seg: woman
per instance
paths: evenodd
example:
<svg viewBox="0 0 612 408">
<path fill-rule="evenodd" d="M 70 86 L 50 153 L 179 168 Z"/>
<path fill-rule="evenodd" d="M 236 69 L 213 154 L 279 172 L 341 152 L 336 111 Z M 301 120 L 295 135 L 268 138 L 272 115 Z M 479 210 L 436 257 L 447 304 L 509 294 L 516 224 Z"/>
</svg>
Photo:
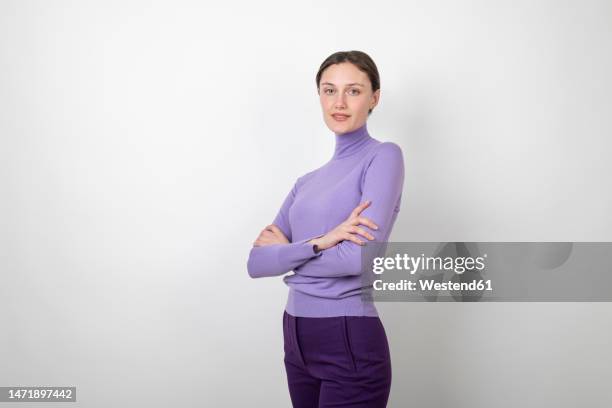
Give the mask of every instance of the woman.
<svg viewBox="0 0 612 408">
<path fill-rule="evenodd" d="M 250 277 L 276 276 L 295 271 L 283 279 L 290 289 L 283 320 L 285 355 L 284 359 L 291 399 L 294 407 L 386 407 L 391 383 L 391 366 L 389 349 L 385 331 L 373 302 L 363 301 L 361 293 L 372 289 L 361 280 L 361 248 L 369 241 L 386 242 L 400 208 L 404 171 L 402 151 L 397 144 L 380 142 L 369 135 L 366 122 L 380 98 L 380 83 L 377 67 L 368 55 L 359 51 L 335 52 L 323 62 L 316 76 L 316 81 L 325 123 L 335 134 L 335 149 L 331 160 L 321 167 L 298 178 L 272 223 L 262 230 L 251 249 L 247 266 Z"/>
</svg>

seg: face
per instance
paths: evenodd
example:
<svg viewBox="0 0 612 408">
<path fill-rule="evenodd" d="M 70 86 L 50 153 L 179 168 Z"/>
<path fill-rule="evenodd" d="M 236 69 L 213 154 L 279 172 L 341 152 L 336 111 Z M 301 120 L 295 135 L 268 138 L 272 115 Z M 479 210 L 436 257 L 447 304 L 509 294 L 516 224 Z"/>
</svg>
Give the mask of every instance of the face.
<svg viewBox="0 0 612 408">
<path fill-rule="evenodd" d="M 368 120 L 368 110 L 373 108 L 377 105 L 380 94 L 380 89 L 375 92 L 372 91 L 371 83 L 366 73 L 360 70 L 350 62 L 344 62 L 332 65 L 325 69 L 320 79 L 319 90 L 320 101 L 325 122 L 329 129 L 337 134 L 349 132 L 362 126 Z"/>
</svg>

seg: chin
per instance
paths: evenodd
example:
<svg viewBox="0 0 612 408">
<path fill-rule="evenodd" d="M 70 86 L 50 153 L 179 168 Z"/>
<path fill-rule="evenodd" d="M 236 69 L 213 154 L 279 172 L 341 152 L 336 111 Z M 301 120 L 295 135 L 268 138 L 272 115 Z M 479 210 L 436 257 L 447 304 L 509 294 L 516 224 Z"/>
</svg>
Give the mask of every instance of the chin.
<svg viewBox="0 0 612 408">
<path fill-rule="evenodd" d="M 343 123 L 337 122 L 336 122 L 332 117 L 328 123 L 328 127 L 334 132 L 337 133 L 345 133 L 349 131 L 353 128 L 353 122 L 349 123 L 348 121 Z"/>
</svg>

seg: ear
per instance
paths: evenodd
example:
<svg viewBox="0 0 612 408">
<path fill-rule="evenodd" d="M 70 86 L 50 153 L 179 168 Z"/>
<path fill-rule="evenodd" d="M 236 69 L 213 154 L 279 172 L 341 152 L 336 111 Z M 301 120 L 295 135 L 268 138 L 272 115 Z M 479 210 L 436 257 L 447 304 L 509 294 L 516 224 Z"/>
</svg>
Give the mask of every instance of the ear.
<svg viewBox="0 0 612 408">
<path fill-rule="evenodd" d="M 380 89 L 377 89 L 372 95 L 372 101 L 370 105 L 370 109 L 372 109 L 378 104 L 380 97 Z"/>
</svg>

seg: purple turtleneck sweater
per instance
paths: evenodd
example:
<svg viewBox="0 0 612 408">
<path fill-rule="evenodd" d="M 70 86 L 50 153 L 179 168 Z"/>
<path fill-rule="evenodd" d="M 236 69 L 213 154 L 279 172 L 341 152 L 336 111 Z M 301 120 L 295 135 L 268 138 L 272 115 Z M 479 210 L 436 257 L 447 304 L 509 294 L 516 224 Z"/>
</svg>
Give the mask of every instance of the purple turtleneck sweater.
<svg viewBox="0 0 612 408">
<path fill-rule="evenodd" d="M 376 231 L 364 225 L 359 225 L 375 237 L 375 241 L 386 242 L 399 212 L 404 178 L 404 167 L 402 151 L 398 145 L 390 142 L 382 143 L 369 135 L 366 124 L 350 132 L 335 135 L 335 150 L 332 158 L 321 167 L 298 178 L 272 223 L 278 226 L 291 243 L 252 247 L 247 264 L 249 274 L 252 278 L 282 275 L 294 271 L 283 279 L 290 289 L 285 311 L 293 316 L 310 317 L 354 316 L 378 316 L 374 303 L 360 299 L 362 291 L 372 289 L 364 286 L 361 276 L 361 246 L 345 239 L 329 249 L 314 253 L 314 245 L 307 242 L 325 234 L 347 219 L 353 209 L 362 202 L 370 200 L 372 204 L 360 214 L 372 220 L 379 227 Z M 368 245 L 368 238 L 358 235 L 359 239 Z"/>
</svg>

